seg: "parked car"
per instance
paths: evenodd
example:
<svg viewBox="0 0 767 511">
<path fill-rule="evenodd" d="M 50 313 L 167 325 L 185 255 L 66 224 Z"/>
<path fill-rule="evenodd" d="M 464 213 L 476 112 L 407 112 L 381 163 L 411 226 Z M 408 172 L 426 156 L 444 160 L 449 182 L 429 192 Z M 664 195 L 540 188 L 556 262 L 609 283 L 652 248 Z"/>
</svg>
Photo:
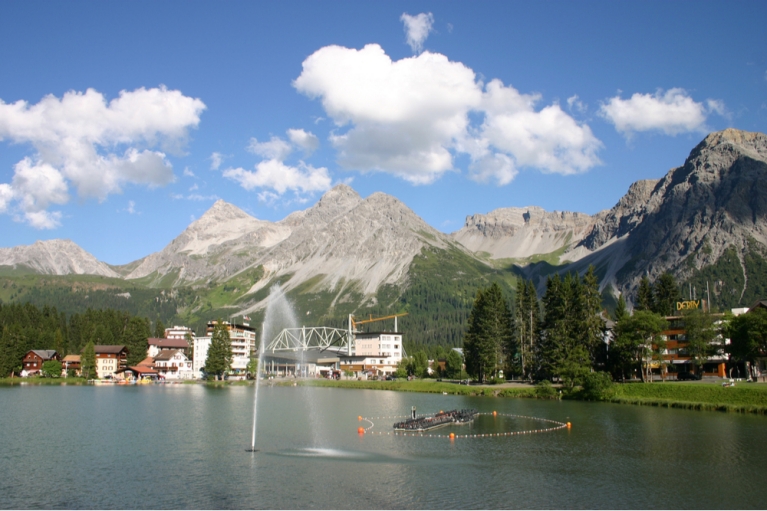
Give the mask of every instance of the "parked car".
<svg viewBox="0 0 767 511">
<path fill-rule="evenodd" d="M 700 380 L 702 379 L 701 375 L 697 375 L 691 372 L 680 372 L 677 376 L 677 380 L 680 381 L 696 380 Z"/>
</svg>

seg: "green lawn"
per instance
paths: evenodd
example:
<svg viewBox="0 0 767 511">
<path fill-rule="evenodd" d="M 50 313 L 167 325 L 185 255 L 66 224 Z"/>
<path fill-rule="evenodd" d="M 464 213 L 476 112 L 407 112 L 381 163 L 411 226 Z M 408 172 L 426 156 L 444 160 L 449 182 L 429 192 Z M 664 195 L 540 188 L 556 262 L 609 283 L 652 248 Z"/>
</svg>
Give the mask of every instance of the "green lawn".
<svg viewBox="0 0 767 511">
<path fill-rule="evenodd" d="M 704 410 L 713 410 L 758 413 L 767 413 L 767 385 L 743 382 L 738 382 L 735 387 L 722 387 L 720 383 L 700 383 L 656 382 L 651 384 L 641 383 L 633 383 L 616 385 L 616 394 L 610 401 L 621 403 L 674 407 Z"/>
</svg>

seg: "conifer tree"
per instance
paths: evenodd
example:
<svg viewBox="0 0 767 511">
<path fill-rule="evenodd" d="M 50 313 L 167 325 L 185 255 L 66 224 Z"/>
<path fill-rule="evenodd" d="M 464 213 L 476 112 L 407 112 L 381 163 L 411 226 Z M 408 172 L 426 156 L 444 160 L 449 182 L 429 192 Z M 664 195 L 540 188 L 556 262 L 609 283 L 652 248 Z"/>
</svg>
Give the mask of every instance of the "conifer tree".
<svg viewBox="0 0 767 511">
<path fill-rule="evenodd" d="M 156 322 L 155 327 L 154 337 L 157 338 L 164 338 L 165 336 L 165 326 L 162 321 L 158 318 Z"/>
<path fill-rule="evenodd" d="M 214 376 L 217 380 L 222 378 L 225 373 L 230 369 L 233 356 L 229 331 L 227 326 L 219 319 L 216 323 L 213 332 L 210 347 L 209 346 L 205 367 L 205 372 L 209 375 Z"/>
<path fill-rule="evenodd" d="M 651 311 L 655 310 L 653 291 L 648 276 L 644 275 L 641 280 L 637 293 L 636 308 L 638 310 Z"/>
<path fill-rule="evenodd" d="M 653 285 L 653 303 L 654 307 L 653 311 L 663 316 L 672 316 L 675 312 L 675 303 L 681 300 L 681 294 L 673 275 L 667 272 L 661 275 L 657 282 Z"/>
<path fill-rule="evenodd" d="M 500 286 L 494 282 L 488 289 L 478 291 L 469 319 L 467 332 L 464 339 L 464 349 L 466 360 L 467 372 L 481 381 L 492 375 L 497 375 L 502 366 L 502 353 L 512 338 L 511 321 L 508 304 L 503 296 Z"/>
<path fill-rule="evenodd" d="M 149 322 L 146 318 L 132 317 L 129 321 L 122 339 L 122 342 L 125 346 L 128 352 L 127 361 L 127 366 L 133 366 L 138 365 L 141 361 L 145 359 L 147 355 L 148 345 L 147 341 L 150 334 Z"/>
<path fill-rule="evenodd" d="M 97 379 L 98 377 L 96 366 L 96 358 L 94 344 L 91 340 L 85 347 L 81 356 L 81 376 L 87 379 Z"/>
</svg>

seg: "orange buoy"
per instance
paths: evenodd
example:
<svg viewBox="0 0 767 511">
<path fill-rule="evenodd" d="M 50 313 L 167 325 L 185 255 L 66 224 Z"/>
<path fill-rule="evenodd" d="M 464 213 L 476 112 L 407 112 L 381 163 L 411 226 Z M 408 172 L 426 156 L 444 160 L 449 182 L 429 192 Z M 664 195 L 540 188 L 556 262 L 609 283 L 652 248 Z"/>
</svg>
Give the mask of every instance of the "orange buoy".
<svg viewBox="0 0 767 511">
<path fill-rule="evenodd" d="M 449 438 L 452 440 L 456 439 L 455 438 L 455 433 L 450 433 Z"/>
<path fill-rule="evenodd" d="M 362 420 L 362 416 L 358 416 L 358 421 L 361 421 Z"/>
<path fill-rule="evenodd" d="M 497 416 L 497 411 L 493 411 L 493 415 L 494 417 Z"/>
<path fill-rule="evenodd" d="M 571 427 L 571 423 L 569 422 L 567 422 L 567 428 L 570 429 Z"/>
<path fill-rule="evenodd" d="M 359 427 L 357 431 L 359 433 L 357 434 L 364 435 L 365 433 L 365 429 L 363 427 Z"/>
</svg>

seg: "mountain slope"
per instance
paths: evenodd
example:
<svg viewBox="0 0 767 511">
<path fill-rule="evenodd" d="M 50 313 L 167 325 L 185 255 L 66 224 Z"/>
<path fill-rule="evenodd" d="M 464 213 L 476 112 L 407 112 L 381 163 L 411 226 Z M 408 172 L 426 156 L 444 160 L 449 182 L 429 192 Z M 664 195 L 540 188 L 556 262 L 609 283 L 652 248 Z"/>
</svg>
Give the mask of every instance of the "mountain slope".
<svg viewBox="0 0 767 511">
<path fill-rule="evenodd" d="M 87 274 L 111 277 L 118 277 L 117 273 L 105 263 L 99 261 L 92 255 L 70 240 L 57 239 L 46 241 L 38 241 L 31 245 L 8 248 L 0 248 L 0 266 L 27 268 L 33 272 L 48 275 Z"/>
</svg>

